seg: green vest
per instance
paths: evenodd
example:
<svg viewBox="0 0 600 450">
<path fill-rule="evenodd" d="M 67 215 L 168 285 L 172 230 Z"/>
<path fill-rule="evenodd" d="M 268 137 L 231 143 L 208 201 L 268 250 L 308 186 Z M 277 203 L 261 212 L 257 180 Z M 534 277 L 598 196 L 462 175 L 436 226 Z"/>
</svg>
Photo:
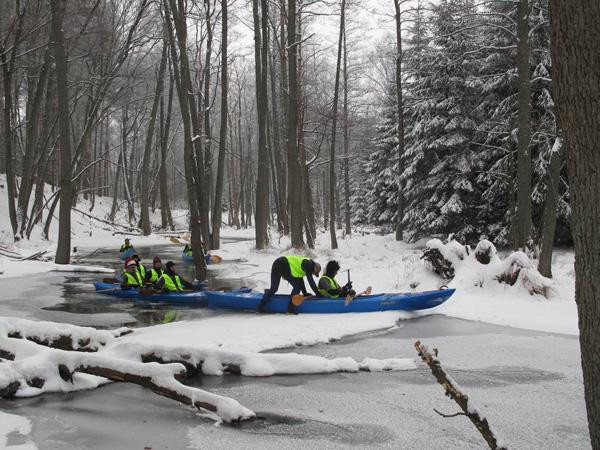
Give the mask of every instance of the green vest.
<svg viewBox="0 0 600 450">
<path fill-rule="evenodd" d="M 127 285 L 137 287 L 141 287 L 143 284 L 143 280 L 140 276 L 140 275 L 139 271 L 136 271 L 134 275 L 126 271 L 122 273 L 124 277 L 125 277 Z"/>
<path fill-rule="evenodd" d="M 304 260 L 308 260 L 308 258 L 300 256 L 285 256 L 289 264 L 292 277 L 297 278 L 302 278 L 307 275 L 303 269 L 301 265 Z"/>
<path fill-rule="evenodd" d="M 164 286 L 167 290 L 172 292 L 175 291 L 183 291 L 183 287 L 181 283 L 180 277 L 177 275 L 175 275 L 174 280 L 170 276 L 163 272 L 162 277 L 164 280 Z"/>
<path fill-rule="evenodd" d="M 323 278 L 329 281 L 330 285 L 333 289 L 339 289 L 339 285 L 338 284 L 335 280 L 334 278 L 331 278 L 325 275 L 324 275 L 320 278 Z M 332 295 L 325 289 L 319 289 L 320 294 L 325 297 L 337 298 L 340 295 Z"/>
<path fill-rule="evenodd" d="M 156 269 L 152 268 L 150 270 L 150 281 L 154 283 L 155 283 L 164 272 L 161 268 L 160 270 L 160 274 Z"/>
<path fill-rule="evenodd" d="M 137 270 L 140 275 L 143 281 L 145 279 L 146 269 L 144 265 L 140 263 L 137 269 Z"/>
<path fill-rule="evenodd" d="M 185 252 L 185 255 L 191 257 L 193 256 L 193 253 L 191 248 Z"/>
</svg>

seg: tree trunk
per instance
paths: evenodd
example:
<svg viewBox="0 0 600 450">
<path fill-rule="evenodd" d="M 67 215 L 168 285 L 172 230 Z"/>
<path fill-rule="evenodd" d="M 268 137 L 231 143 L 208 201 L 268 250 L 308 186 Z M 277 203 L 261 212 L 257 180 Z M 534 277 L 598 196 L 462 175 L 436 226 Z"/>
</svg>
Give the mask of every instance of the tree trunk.
<svg viewBox="0 0 600 450">
<path fill-rule="evenodd" d="M 400 0 L 394 0 L 395 12 L 396 34 L 397 53 L 396 56 L 396 69 L 395 73 L 397 101 L 397 128 L 398 150 L 398 160 L 397 183 L 398 187 L 397 198 L 396 228 L 395 237 L 396 241 L 403 241 L 403 229 L 402 222 L 404 214 L 404 199 L 403 184 L 401 180 L 402 168 L 402 159 L 404 152 L 404 128 L 403 105 L 402 82 L 402 50 L 401 21 Z"/>
<path fill-rule="evenodd" d="M 267 6 L 265 0 L 261 0 L 262 31 L 259 19 L 258 0 L 253 0 L 254 37 L 255 45 L 255 87 L 258 122 L 258 168 L 256 190 L 255 236 L 257 249 L 264 249 L 268 243 L 268 236 L 267 232 L 268 220 L 269 180 L 269 158 L 266 137 L 267 67 L 266 61 L 267 39 L 266 33 L 267 21 Z"/>
<path fill-rule="evenodd" d="M 199 187 L 206 195 L 205 201 L 207 210 L 209 209 L 210 193 L 210 180 L 212 160 L 212 136 L 210 102 L 211 63 L 213 36 L 213 27 L 211 20 L 214 13 L 211 8 L 211 0 L 204 0 L 206 14 L 207 34 L 207 43 L 203 73 L 204 86 L 203 103 L 204 139 L 204 167 L 202 177 L 202 183 Z M 202 145 L 202 140 L 197 142 L 197 153 Z M 203 229 L 203 239 L 207 240 L 205 236 L 206 231 Z M 211 246 L 212 242 L 206 241 L 207 246 Z M 198 153 L 197 158 L 202 157 Z M 202 198 L 204 194 L 199 195 Z"/>
<path fill-rule="evenodd" d="M 5 167 L 7 179 L 7 191 L 9 210 L 9 215 L 14 238 L 16 238 L 18 230 L 17 214 L 15 205 L 16 189 L 16 184 L 15 175 L 13 167 L 13 150 L 14 136 L 11 123 L 11 117 L 13 106 L 12 91 L 12 75 L 17 51 L 18 43 L 21 37 L 25 12 L 25 8 L 20 11 L 16 11 L 19 18 L 17 24 L 16 30 L 9 61 L 5 58 L 7 52 L 4 46 L 0 47 L 0 61 L 2 64 L 4 96 L 4 116 L 5 158 Z"/>
<path fill-rule="evenodd" d="M 150 159 L 154 134 L 156 118 L 160 99 L 162 95 L 163 87 L 163 80 L 165 72 L 167 59 L 167 44 L 163 43 L 162 55 L 157 77 L 155 93 L 149 120 L 145 145 L 142 163 L 140 202 L 141 211 L 140 212 L 140 218 L 142 233 L 147 236 L 152 232 L 148 208 L 149 198 L 149 181 L 151 177 L 150 169 Z"/>
<path fill-rule="evenodd" d="M 336 197 L 335 193 L 336 187 L 335 164 L 335 157 L 336 135 L 338 108 L 339 88 L 340 70 L 342 50 L 342 44 L 345 25 L 345 0 L 342 0 L 340 22 L 337 59 L 332 116 L 332 131 L 330 152 L 329 175 L 329 217 L 331 245 L 332 250 L 338 248 L 336 236 L 336 222 L 335 217 Z"/>
<path fill-rule="evenodd" d="M 347 55 L 347 44 L 346 31 L 344 28 L 343 57 L 343 72 L 344 94 L 344 103 L 343 107 L 344 113 L 344 133 L 343 137 L 344 157 L 343 169 L 344 181 L 344 211 L 345 233 L 347 236 L 351 236 L 350 205 L 350 193 L 349 170 L 349 128 L 348 97 L 348 78 Z"/>
<path fill-rule="evenodd" d="M 538 266 L 538 271 L 543 275 L 552 279 L 552 274 L 551 267 L 555 233 L 559 192 L 560 176 L 563 158 L 562 144 L 561 139 L 557 137 L 554 144 L 549 165 L 548 174 L 547 190 L 543 214 L 543 226 L 541 240 L 541 249 Z"/>
<path fill-rule="evenodd" d="M 216 249 L 220 248 L 220 231 L 222 215 L 222 200 L 224 179 L 225 161 L 225 156 L 227 149 L 228 106 L 228 72 L 227 49 L 227 36 L 228 32 L 227 13 L 227 0 L 221 0 L 222 33 L 221 44 L 221 116 L 217 173 L 213 205 L 212 222 L 212 243 L 211 248 Z"/>
<path fill-rule="evenodd" d="M 297 193 L 297 188 L 300 184 L 300 167 L 298 159 L 297 134 L 298 126 L 298 81 L 297 58 L 298 46 L 296 32 L 296 0 L 288 0 L 288 38 L 287 43 L 288 55 L 288 76 L 289 80 L 288 95 L 288 100 L 287 146 L 288 152 L 287 156 L 288 162 L 288 201 L 290 213 L 291 243 L 294 248 L 304 248 L 304 242 L 302 234 L 303 224 L 301 201 L 301 196 Z"/>
<path fill-rule="evenodd" d="M 50 61 L 50 55 L 47 49 L 44 54 L 44 60 L 37 76 L 38 80 L 36 87 L 28 92 L 27 113 L 26 138 L 25 151 L 23 159 L 22 178 L 19 192 L 17 209 L 19 214 L 20 235 L 23 237 L 27 226 L 27 212 L 33 184 L 34 173 L 33 169 L 35 145 L 38 138 L 39 124 L 39 120 L 42 109 L 41 105 L 46 84 L 46 80 L 49 72 L 48 68 Z"/>
<path fill-rule="evenodd" d="M 530 73 L 529 54 L 529 7 L 528 0 L 519 0 L 517 11 L 517 36 L 518 40 L 517 49 L 518 91 L 518 156 L 517 179 L 517 241 L 515 245 L 515 249 L 525 249 L 529 241 L 531 226 L 531 155 L 529 149 L 531 130 Z"/>
<path fill-rule="evenodd" d="M 194 152 L 192 139 L 191 100 L 190 89 L 191 81 L 189 71 L 189 65 L 185 64 L 183 60 L 187 61 L 186 26 L 185 13 L 182 2 L 180 0 L 180 11 L 176 10 L 175 0 L 163 0 L 163 5 L 165 9 L 165 19 L 169 42 L 173 69 L 180 107 L 184 131 L 184 156 L 185 174 L 190 216 L 191 243 L 196 271 L 196 279 L 201 280 L 206 279 L 207 271 L 201 244 L 202 240 L 201 220 L 196 195 L 196 183 L 202 182 L 195 177 L 202 175 L 195 173 Z M 181 63 L 176 49 L 171 14 L 171 7 L 173 7 L 173 17 L 177 30 L 177 39 L 182 61 Z M 187 78 L 185 84 L 181 78 Z M 201 160 L 199 164 L 203 165 Z"/>
<path fill-rule="evenodd" d="M 578 306 L 581 356 L 587 413 L 592 448 L 600 450 L 600 306 L 598 289 L 600 277 L 600 242 L 596 236 L 600 219 L 600 153 L 597 148 L 600 137 L 600 56 L 597 44 L 600 40 L 600 3 L 595 0 L 584 0 L 575 3 L 568 0 L 550 0 L 552 61 L 554 94 L 557 101 L 558 113 L 564 136 L 570 185 L 570 196 L 572 211 L 572 229 L 575 247 L 576 301 Z"/>
<path fill-rule="evenodd" d="M 59 231 L 55 263 L 60 264 L 70 264 L 71 228 L 72 178 L 70 132 L 67 80 L 67 62 L 65 53 L 63 23 L 65 7 L 64 0 L 51 0 L 50 4 L 51 14 L 51 31 L 56 77 L 59 119 L 60 143 L 60 198 L 59 221 Z"/>
<path fill-rule="evenodd" d="M 167 170 L 166 166 L 171 117 L 173 94 L 173 88 L 174 80 L 171 73 L 169 81 L 169 89 L 167 111 L 166 118 L 163 123 L 163 104 L 161 100 L 161 162 L 159 172 L 160 201 L 161 205 L 161 220 L 162 228 L 165 229 L 169 227 L 174 230 L 174 226 L 169 203 L 168 188 Z"/>
</svg>

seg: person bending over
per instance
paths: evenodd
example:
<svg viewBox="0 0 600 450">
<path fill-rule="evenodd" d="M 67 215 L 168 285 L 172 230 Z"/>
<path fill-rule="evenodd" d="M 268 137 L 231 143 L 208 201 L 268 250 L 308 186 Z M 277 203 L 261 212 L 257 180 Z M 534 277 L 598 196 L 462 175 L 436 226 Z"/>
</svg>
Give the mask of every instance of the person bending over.
<svg viewBox="0 0 600 450">
<path fill-rule="evenodd" d="M 264 312 L 266 306 L 270 299 L 277 291 L 282 278 L 289 282 L 292 286 L 292 290 L 288 307 L 288 312 L 293 313 L 295 310 L 292 300 L 293 296 L 301 292 L 305 295 L 308 295 L 303 278 L 306 277 L 314 293 L 319 296 L 319 292 L 312 275 L 319 276 L 321 267 L 317 262 L 305 257 L 299 256 L 283 256 L 276 259 L 272 265 L 271 274 L 271 281 L 270 288 L 266 290 L 259 304 L 258 309 L 259 312 Z"/>
</svg>

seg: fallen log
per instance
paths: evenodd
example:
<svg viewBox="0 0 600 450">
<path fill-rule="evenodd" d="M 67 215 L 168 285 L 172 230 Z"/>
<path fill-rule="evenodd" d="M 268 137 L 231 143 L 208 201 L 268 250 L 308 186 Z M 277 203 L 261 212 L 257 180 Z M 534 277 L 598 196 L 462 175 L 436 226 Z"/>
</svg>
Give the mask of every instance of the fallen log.
<svg viewBox="0 0 600 450">
<path fill-rule="evenodd" d="M 432 373 L 438 382 L 444 389 L 446 395 L 454 400 L 459 405 L 463 412 L 449 415 L 441 413 L 434 409 L 439 414 L 443 417 L 454 417 L 460 415 L 464 415 L 469 418 L 483 437 L 491 449 L 496 450 L 506 450 L 505 446 L 498 443 L 498 439 L 494 432 L 490 428 L 487 418 L 481 415 L 477 409 L 470 403 L 469 398 L 460 388 L 456 383 L 443 369 L 440 362 L 437 358 L 437 349 L 433 349 L 433 354 L 429 352 L 428 348 L 418 340 L 414 345 L 420 357 L 429 367 Z"/>
</svg>

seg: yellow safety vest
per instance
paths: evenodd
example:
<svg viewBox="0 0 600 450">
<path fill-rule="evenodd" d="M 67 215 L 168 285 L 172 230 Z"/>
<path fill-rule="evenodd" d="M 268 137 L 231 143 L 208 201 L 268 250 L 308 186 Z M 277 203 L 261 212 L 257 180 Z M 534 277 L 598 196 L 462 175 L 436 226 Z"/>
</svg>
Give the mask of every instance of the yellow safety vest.
<svg viewBox="0 0 600 450">
<path fill-rule="evenodd" d="M 144 280 L 145 279 L 146 269 L 144 265 L 140 263 L 137 269 L 141 276 L 142 280 Z"/>
<path fill-rule="evenodd" d="M 285 256 L 289 264 L 292 277 L 297 278 L 302 278 L 307 275 L 302 268 L 302 263 L 304 260 L 308 260 L 308 258 L 300 256 Z"/>
<path fill-rule="evenodd" d="M 180 277 L 177 275 L 175 275 L 174 280 L 170 276 L 163 272 L 162 277 L 164 280 L 164 287 L 169 291 L 183 291 L 183 287 L 181 283 Z"/>
<path fill-rule="evenodd" d="M 159 273 L 156 269 L 152 268 L 150 270 L 151 277 L 150 275 L 150 281 L 154 283 L 155 283 L 164 272 L 161 268 L 160 271 L 160 275 Z"/>
<path fill-rule="evenodd" d="M 126 271 L 122 274 L 126 279 L 127 284 L 130 286 L 134 286 L 141 287 L 143 284 L 143 278 L 142 280 L 138 271 L 135 272 L 135 276 L 130 273 Z"/>
<path fill-rule="evenodd" d="M 339 289 L 339 286 L 335 279 L 324 275 L 320 278 L 325 279 L 329 281 L 331 287 L 335 289 Z M 339 297 L 339 294 L 335 295 L 330 294 L 327 289 L 319 289 L 320 294 L 323 296 L 328 297 L 335 298 Z"/>
</svg>

